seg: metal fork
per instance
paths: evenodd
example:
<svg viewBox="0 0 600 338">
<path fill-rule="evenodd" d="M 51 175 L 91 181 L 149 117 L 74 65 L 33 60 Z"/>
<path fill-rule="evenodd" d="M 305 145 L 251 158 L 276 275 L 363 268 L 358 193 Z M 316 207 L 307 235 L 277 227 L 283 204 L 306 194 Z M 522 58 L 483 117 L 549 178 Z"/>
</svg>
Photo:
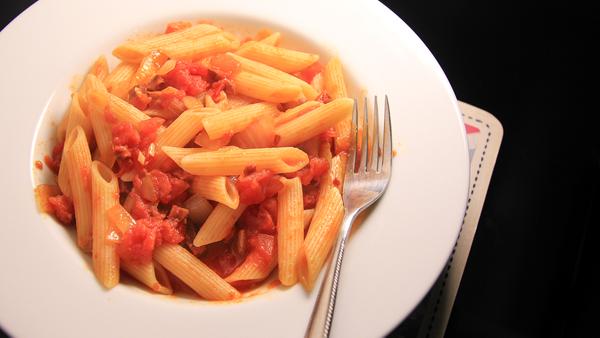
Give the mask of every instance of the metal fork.
<svg viewBox="0 0 600 338">
<path fill-rule="evenodd" d="M 338 238 L 309 323 L 305 336 L 310 338 L 321 337 L 329 337 L 335 306 L 337 293 L 340 282 L 339 278 L 343 260 L 345 245 L 350 233 L 352 225 L 358 214 L 376 201 L 385 191 L 390 180 L 392 163 L 392 136 L 389 103 L 386 94 L 384 108 L 384 131 L 381 145 L 379 133 L 377 96 L 374 100 L 374 112 L 372 134 L 369 134 L 369 121 L 367 99 L 364 100 L 364 117 L 363 121 L 361 147 L 355 147 L 358 143 L 358 103 L 355 98 L 354 104 L 352 122 L 355 138 L 351 151 L 350 149 L 345 178 L 343 199 L 345 208 L 345 214 Z M 369 150 L 369 136 L 372 138 L 372 146 Z"/>
</svg>

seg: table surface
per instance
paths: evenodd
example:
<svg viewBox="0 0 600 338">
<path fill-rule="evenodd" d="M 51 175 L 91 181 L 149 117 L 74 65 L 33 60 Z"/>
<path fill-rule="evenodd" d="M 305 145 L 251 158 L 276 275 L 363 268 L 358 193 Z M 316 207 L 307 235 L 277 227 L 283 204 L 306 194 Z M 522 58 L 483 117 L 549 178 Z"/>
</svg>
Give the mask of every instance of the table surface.
<svg viewBox="0 0 600 338">
<path fill-rule="evenodd" d="M 599 222 L 600 153 L 599 140 L 590 116 L 599 110 L 589 102 L 598 93 L 590 93 L 591 69 L 586 67 L 594 54 L 587 47 L 598 40 L 592 37 L 593 11 L 579 6 L 544 3 L 540 6 L 532 1 L 468 1 L 384 0 L 386 4 L 416 32 L 430 49 L 446 73 L 458 98 L 493 113 L 504 126 L 504 139 L 473 245 L 446 333 L 446 337 L 586 337 L 593 329 L 598 295 L 593 288 L 599 281 L 596 273 L 599 268 L 592 259 L 599 249 L 592 246 Z M 34 1 L 16 0 L 2 3 L 0 27 L 4 26 Z M 393 331 L 389 337 L 399 337 L 398 331 Z"/>
</svg>

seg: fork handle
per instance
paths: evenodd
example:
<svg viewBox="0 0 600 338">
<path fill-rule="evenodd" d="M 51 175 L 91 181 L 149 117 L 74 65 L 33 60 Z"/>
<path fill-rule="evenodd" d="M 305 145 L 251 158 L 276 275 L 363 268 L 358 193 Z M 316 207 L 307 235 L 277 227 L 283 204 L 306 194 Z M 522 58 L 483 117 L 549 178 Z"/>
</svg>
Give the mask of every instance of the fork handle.
<svg viewBox="0 0 600 338">
<path fill-rule="evenodd" d="M 329 265 L 322 283 L 306 332 L 305 337 L 310 338 L 325 337 L 329 337 L 333 316 L 337 294 L 339 283 L 339 278 L 344 256 L 345 246 L 351 226 L 356 215 L 345 217 L 341 227 L 341 232 L 336 242 Z"/>
</svg>

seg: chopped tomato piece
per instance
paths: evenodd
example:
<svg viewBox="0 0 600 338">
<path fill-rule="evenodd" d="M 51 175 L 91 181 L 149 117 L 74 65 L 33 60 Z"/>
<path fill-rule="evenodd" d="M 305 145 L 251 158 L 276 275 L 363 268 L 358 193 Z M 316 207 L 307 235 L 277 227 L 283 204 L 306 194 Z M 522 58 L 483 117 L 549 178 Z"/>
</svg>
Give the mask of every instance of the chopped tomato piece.
<svg viewBox="0 0 600 338">
<path fill-rule="evenodd" d="M 175 21 L 177 22 L 172 22 L 167 24 L 165 31 L 166 34 L 186 29 L 192 26 L 191 22 L 187 21 Z"/>
<path fill-rule="evenodd" d="M 74 210 L 72 200 L 68 197 L 64 195 L 58 195 L 54 196 L 48 197 L 48 205 L 50 206 L 51 212 L 62 224 L 67 225 L 72 224 L 74 217 Z"/>
<path fill-rule="evenodd" d="M 251 206 L 246 209 L 241 217 L 240 222 L 247 231 L 251 234 L 259 233 L 276 234 L 276 224 L 273 220 L 270 213 L 264 207 L 258 206 Z"/>
<path fill-rule="evenodd" d="M 135 225 L 130 226 L 128 230 L 123 234 L 120 242 L 117 248 L 118 255 L 123 259 L 130 262 L 145 263 L 151 261 L 153 252 L 155 248 L 163 244 L 178 244 L 184 239 L 182 227 L 178 221 L 170 218 L 164 219 L 160 216 L 156 217 L 149 217 L 138 220 Z"/>
<path fill-rule="evenodd" d="M 165 82 L 169 85 L 183 91 L 188 95 L 195 96 L 205 91 L 209 87 L 208 78 L 208 70 L 200 64 L 183 61 L 177 61 L 177 62 L 173 70 L 164 75 Z"/>
<path fill-rule="evenodd" d="M 275 195 L 283 186 L 279 180 L 279 176 L 274 174 L 269 170 L 264 169 L 264 170 L 254 172 L 250 174 L 245 173 L 239 177 L 236 183 L 236 187 L 238 190 L 240 197 L 240 202 L 246 204 L 256 204 L 260 203 L 266 199 Z"/>
<path fill-rule="evenodd" d="M 140 142 L 140 136 L 138 132 L 131 123 L 119 122 L 114 124 L 112 128 L 113 142 L 113 150 L 118 158 L 127 158 L 132 156 L 132 149 L 137 147 Z"/>
<path fill-rule="evenodd" d="M 165 197 L 165 201 L 168 201 L 166 202 L 162 202 L 165 203 L 174 202 L 183 196 L 190 186 L 187 182 L 182 179 L 176 177 L 170 176 L 169 177 L 170 183 L 172 188 L 169 196 Z"/>
<path fill-rule="evenodd" d="M 152 261 L 152 255 L 156 242 L 156 229 L 148 227 L 139 223 L 132 226 L 123 234 L 120 242 L 117 247 L 117 253 L 122 260 L 135 263 L 146 263 Z"/>
<path fill-rule="evenodd" d="M 148 146 L 156 140 L 157 134 L 158 129 L 164 124 L 165 120 L 157 117 L 152 118 L 139 122 L 140 146 L 140 148 L 145 150 Z"/>
<path fill-rule="evenodd" d="M 161 221 L 159 226 L 160 234 L 160 240 L 157 245 L 160 245 L 164 243 L 169 244 L 177 244 L 184 240 L 183 229 L 181 223 L 174 219 L 168 218 Z"/>
<path fill-rule="evenodd" d="M 329 162 L 323 158 L 317 157 L 312 157 L 309 162 L 307 166 L 301 169 L 296 172 L 284 175 L 289 178 L 295 177 L 299 177 L 303 186 L 305 186 L 311 183 L 314 179 L 318 179 L 329 170 Z"/>
<path fill-rule="evenodd" d="M 274 259 L 277 254 L 277 250 L 275 238 L 273 235 L 259 233 L 248 237 L 248 243 L 252 251 L 257 253 L 260 258 L 265 262 L 270 262 Z"/>
</svg>

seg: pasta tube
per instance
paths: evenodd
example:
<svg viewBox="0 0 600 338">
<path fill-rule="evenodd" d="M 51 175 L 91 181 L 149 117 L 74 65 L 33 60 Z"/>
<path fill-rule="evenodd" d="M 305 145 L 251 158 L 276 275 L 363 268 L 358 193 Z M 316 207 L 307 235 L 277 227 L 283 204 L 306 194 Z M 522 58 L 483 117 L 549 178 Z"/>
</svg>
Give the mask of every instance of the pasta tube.
<svg viewBox="0 0 600 338">
<path fill-rule="evenodd" d="M 107 214 L 107 211 L 119 203 L 119 194 L 118 179 L 109 167 L 98 161 L 94 161 L 91 166 L 92 221 L 92 232 L 93 236 L 92 255 L 93 268 L 97 278 L 106 288 L 113 288 L 119 281 L 119 258 L 116 252 L 116 244 L 108 240 L 108 236 L 110 231 L 110 226 Z"/>
<path fill-rule="evenodd" d="M 311 138 L 319 135 L 340 121 L 351 115 L 353 104 L 353 100 L 346 98 L 339 98 L 306 113 L 288 122 L 276 127 L 275 132 L 280 141 L 275 145 L 284 147 L 296 145 Z"/>
<path fill-rule="evenodd" d="M 296 171 L 304 167 L 308 162 L 308 156 L 299 149 L 290 147 L 272 148 L 242 149 L 235 147 L 228 147 L 213 151 L 200 152 L 183 157 L 180 162 L 181 168 L 190 173 L 196 175 L 238 175 L 242 174 L 245 168 L 251 165 L 256 167 L 256 170 L 268 169 L 275 173 L 287 173 Z"/>
<path fill-rule="evenodd" d="M 277 235 L 279 270 L 279 278 L 282 284 L 287 286 L 294 285 L 297 281 L 297 267 L 298 255 L 303 243 L 304 235 L 304 224 L 303 201 L 302 186 L 299 178 L 297 177 L 287 180 L 282 180 L 283 184 L 283 188 L 279 191 L 278 196 Z"/>
<path fill-rule="evenodd" d="M 241 297 L 240 293 L 202 262 L 181 246 L 168 244 L 169 245 L 163 245 L 155 249 L 154 258 L 165 268 L 193 289 L 197 293 L 204 298 L 210 300 L 228 300 Z"/>
<path fill-rule="evenodd" d="M 66 144 L 69 150 L 65 154 L 69 175 L 69 179 L 71 183 L 71 190 L 75 213 L 77 233 L 77 242 L 79 247 L 88 252 L 92 249 L 92 208 L 91 197 L 90 176 L 91 156 L 88 144 L 83 129 L 79 126 L 70 132 L 67 137 Z"/>
</svg>

